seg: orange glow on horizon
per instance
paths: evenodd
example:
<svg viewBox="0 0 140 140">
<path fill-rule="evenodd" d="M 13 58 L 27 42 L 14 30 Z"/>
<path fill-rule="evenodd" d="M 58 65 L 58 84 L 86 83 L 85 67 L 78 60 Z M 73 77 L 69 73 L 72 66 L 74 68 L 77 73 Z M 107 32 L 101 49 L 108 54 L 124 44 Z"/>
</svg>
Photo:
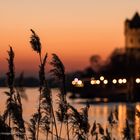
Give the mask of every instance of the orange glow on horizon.
<svg viewBox="0 0 140 140">
<path fill-rule="evenodd" d="M 65 65 L 66 71 L 70 71 L 81 70 L 85 68 L 89 65 L 89 57 L 95 54 L 101 55 L 103 59 L 107 58 L 109 55 L 115 48 L 124 46 L 124 20 L 131 17 L 137 9 L 140 2 L 133 2 L 129 0 L 127 2 L 123 2 L 120 0 L 116 2 L 112 2 L 111 0 L 107 3 L 105 1 L 101 0 L 97 2 L 90 0 L 88 2 L 83 0 L 71 1 L 67 1 L 61 0 L 58 2 L 57 0 L 53 0 L 53 2 L 46 1 L 30 0 L 31 1 L 23 0 L 20 4 L 18 0 L 11 1 L 8 0 L 0 2 L 0 8 L 1 10 L 0 15 L 1 19 L 0 28 L 0 63 L 3 67 L 0 70 L 4 73 L 7 67 L 7 64 L 5 59 L 7 56 L 8 45 L 11 45 L 15 51 L 15 57 L 16 67 L 18 72 L 23 71 L 23 70 L 29 74 L 35 73 L 36 74 L 38 66 L 38 59 L 36 54 L 32 50 L 29 43 L 30 37 L 30 28 L 33 28 L 37 33 L 40 36 L 43 48 L 44 53 L 47 51 L 49 54 L 49 62 L 51 58 L 51 53 L 55 53 L 61 58 Z"/>
</svg>

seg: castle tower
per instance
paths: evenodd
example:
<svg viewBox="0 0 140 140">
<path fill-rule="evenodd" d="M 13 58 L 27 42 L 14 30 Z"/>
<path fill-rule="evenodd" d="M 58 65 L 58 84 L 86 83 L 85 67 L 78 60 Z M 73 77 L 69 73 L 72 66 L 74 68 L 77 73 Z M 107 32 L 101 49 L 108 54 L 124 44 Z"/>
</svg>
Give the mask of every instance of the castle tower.
<svg viewBox="0 0 140 140">
<path fill-rule="evenodd" d="M 127 19 L 125 22 L 125 46 L 127 50 L 132 49 L 130 50 L 136 49 L 140 49 L 140 17 L 138 13 L 135 13 L 135 14 L 131 20 Z"/>
</svg>

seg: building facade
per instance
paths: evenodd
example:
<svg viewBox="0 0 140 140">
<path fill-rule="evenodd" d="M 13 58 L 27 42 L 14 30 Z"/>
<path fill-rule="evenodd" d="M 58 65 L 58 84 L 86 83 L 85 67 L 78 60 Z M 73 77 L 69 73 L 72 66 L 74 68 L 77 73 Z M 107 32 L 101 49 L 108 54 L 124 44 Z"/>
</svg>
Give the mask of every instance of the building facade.
<svg viewBox="0 0 140 140">
<path fill-rule="evenodd" d="M 133 50 L 134 49 L 140 49 L 140 15 L 137 13 L 136 12 L 132 19 L 127 19 L 125 22 L 125 46 L 127 50 L 129 49 Z"/>
</svg>

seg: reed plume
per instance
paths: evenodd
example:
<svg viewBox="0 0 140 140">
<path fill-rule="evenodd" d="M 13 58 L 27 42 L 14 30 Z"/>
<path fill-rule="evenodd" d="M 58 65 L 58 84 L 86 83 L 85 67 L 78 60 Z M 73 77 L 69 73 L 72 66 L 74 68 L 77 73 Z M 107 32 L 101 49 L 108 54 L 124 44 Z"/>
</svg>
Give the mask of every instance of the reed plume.
<svg viewBox="0 0 140 140">
<path fill-rule="evenodd" d="M 9 88 L 9 92 L 5 92 L 6 95 L 8 96 L 6 104 L 6 109 L 3 115 L 4 121 L 6 121 L 8 117 L 9 119 L 9 127 L 11 127 L 11 122 L 13 126 L 12 127 L 12 131 L 16 133 L 16 136 L 20 138 L 21 139 L 25 139 L 25 129 L 24 122 L 22 114 L 23 111 L 22 108 L 21 98 L 18 92 L 15 92 L 15 88 L 14 85 L 15 79 L 14 56 L 14 52 L 11 46 L 10 49 L 8 52 L 9 58 L 7 59 L 8 63 L 9 70 L 7 74 L 7 83 Z"/>
<path fill-rule="evenodd" d="M 51 72 L 56 78 L 60 83 L 60 92 L 58 96 L 59 100 L 58 98 L 58 110 L 56 111 L 56 115 L 58 120 L 61 124 L 60 128 L 59 137 L 61 137 L 61 134 L 63 123 L 66 124 L 67 128 L 67 136 L 68 140 L 70 139 L 69 136 L 69 125 L 68 118 L 69 120 L 68 115 L 69 117 L 68 112 L 68 104 L 66 98 L 66 93 L 65 78 L 65 68 L 62 62 L 59 57 L 55 54 L 52 54 L 53 58 L 52 56 L 52 60 L 50 64 L 53 66 L 53 70 L 52 68 Z"/>
<path fill-rule="evenodd" d="M 32 34 L 31 38 L 30 43 L 34 51 L 35 51 L 40 54 L 41 54 L 41 44 L 39 36 L 35 33 L 35 31 L 31 29 Z"/>
</svg>

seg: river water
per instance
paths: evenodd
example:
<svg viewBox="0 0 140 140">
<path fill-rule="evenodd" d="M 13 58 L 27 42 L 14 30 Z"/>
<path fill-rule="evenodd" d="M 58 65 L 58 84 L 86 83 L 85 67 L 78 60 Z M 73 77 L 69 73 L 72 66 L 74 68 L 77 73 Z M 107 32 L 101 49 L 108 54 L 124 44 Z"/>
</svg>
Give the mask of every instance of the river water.
<svg viewBox="0 0 140 140">
<path fill-rule="evenodd" d="M 109 127 L 108 121 L 107 120 L 110 113 L 112 111 L 116 110 L 117 107 L 118 113 L 118 122 L 114 127 L 112 130 L 112 136 L 116 138 L 117 140 L 121 140 L 123 138 L 122 133 L 122 131 L 125 126 L 125 120 L 128 119 L 131 127 L 132 134 L 134 137 L 134 139 L 139 140 L 140 122 L 140 121 L 136 115 L 136 108 L 140 110 L 140 103 L 116 103 L 100 103 L 96 104 L 92 104 L 90 105 L 89 114 L 89 121 L 91 125 L 92 125 L 94 121 L 101 124 L 104 128 Z M 24 119 L 28 122 L 30 118 L 33 113 L 36 112 L 37 107 L 38 103 L 38 89 L 36 88 L 26 88 L 26 93 L 28 97 L 28 101 L 23 100 L 22 102 L 23 104 L 23 109 Z M 6 96 L 4 95 L 4 91 L 8 91 L 8 89 L 4 88 L 0 88 L 0 114 L 2 114 L 5 107 Z M 87 101 L 79 99 L 77 100 L 72 100 L 68 99 L 68 102 L 72 104 L 73 106 L 79 110 L 86 105 L 83 103 Z M 56 100 L 56 96 L 58 92 L 58 90 L 56 89 L 52 89 L 53 98 L 54 104 L 54 109 L 58 108 L 57 107 L 56 103 L 55 105 Z M 62 134 L 64 139 L 66 139 L 66 135 L 65 128 L 63 128 L 63 130 Z M 45 137 L 41 136 L 40 140 L 45 140 Z"/>
</svg>

